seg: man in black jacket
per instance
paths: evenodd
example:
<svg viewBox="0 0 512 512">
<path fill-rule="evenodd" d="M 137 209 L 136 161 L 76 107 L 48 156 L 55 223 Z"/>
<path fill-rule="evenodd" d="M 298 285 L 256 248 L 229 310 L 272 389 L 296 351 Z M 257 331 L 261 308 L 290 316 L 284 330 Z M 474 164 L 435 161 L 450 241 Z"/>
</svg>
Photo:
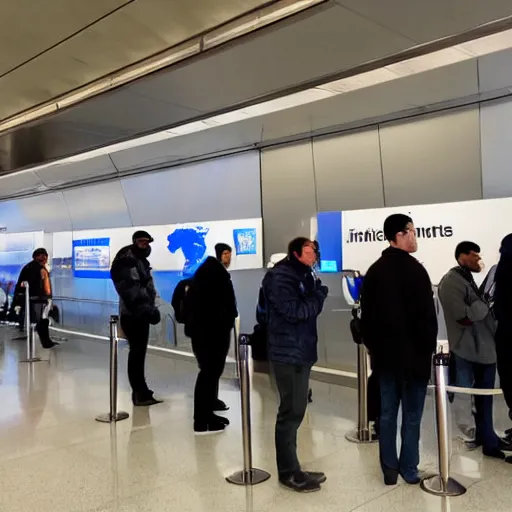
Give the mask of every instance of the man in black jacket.
<svg viewBox="0 0 512 512">
<path fill-rule="evenodd" d="M 329 291 L 311 271 L 317 257 L 313 241 L 302 237 L 291 240 L 288 250 L 288 257 L 267 274 L 263 282 L 263 291 L 266 299 L 268 326 L 268 354 L 272 367 L 280 397 L 280 403 L 277 417 L 275 434 L 277 465 L 281 484 L 298 492 L 311 492 L 320 490 L 320 484 L 326 480 L 325 474 L 317 472 L 303 472 L 297 457 L 297 432 L 303 419 L 308 402 L 309 378 L 312 366 L 317 360 L 317 320 Z"/>
<path fill-rule="evenodd" d="M 431 282 L 425 269 L 411 254 L 417 251 L 416 232 L 411 218 L 405 215 L 395 214 L 387 218 L 384 224 L 384 234 L 391 246 L 382 253 L 382 257 L 369 268 L 363 283 L 361 302 L 363 341 L 368 349 L 379 376 L 381 396 L 380 435 L 380 458 L 385 484 L 396 485 L 399 473 L 410 484 L 419 483 L 420 479 L 418 474 L 420 429 L 427 387 L 431 372 L 431 358 L 436 348 L 437 322 Z M 402 437 L 400 458 L 396 451 L 397 419 L 400 403 L 402 407 Z"/>
<path fill-rule="evenodd" d="M 194 274 L 187 297 L 190 318 L 186 327 L 192 341 L 192 347 L 198 363 L 199 369 L 194 395 L 194 431 L 196 435 L 220 434 L 230 422 L 226 419 L 215 414 L 229 409 L 225 403 L 218 398 L 219 382 L 223 373 L 230 344 L 231 333 L 234 327 L 235 320 L 238 315 L 234 290 L 228 269 L 231 262 L 232 249 L 228 244 L 220 243 L 215 246 L 216 257 L 209 256 Z"/>
<path fill-rule="evenodd" d="M 149 406 L 162 402 L 154 397 L 146 382 L 145 373 L 145 362 L 149 338 L 150 325 L 157 325 L 160 321 L 160 314 L 156 304 L 157 293 L 154 284 L 148 259 L 151 252 L 150 244 L 154 240 L 146 231 L 138 231 L 133 234 L 132 244 L 121 249 L 117 254 L 112 264 L 111 271 L 111 277 L 120 299 L 120 318 L 121 326 L 129 344 L 128 369 L 128 376 L 132 391 L 132 401 L 135 406 Z"/>
</svg>

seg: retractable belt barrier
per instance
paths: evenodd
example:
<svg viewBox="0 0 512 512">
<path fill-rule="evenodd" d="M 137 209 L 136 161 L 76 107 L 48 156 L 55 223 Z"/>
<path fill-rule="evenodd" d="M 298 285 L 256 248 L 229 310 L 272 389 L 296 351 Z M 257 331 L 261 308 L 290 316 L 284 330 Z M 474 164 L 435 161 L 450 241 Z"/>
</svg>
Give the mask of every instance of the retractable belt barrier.
<svg viewBox="0 0 512 512">
<path fill-rule="evenodd" d="M 240 383 L 241 410 L 242 422 L 243 454 L 243 469 L 225 478 L 228 482 L 237 485 L 250 486 L 258 484 L 268 480 L 271 476 L 269 472 L 252 467 L 252 443 L 251 420 L 251 347 L 249 343 L 249 335 L 240 334 L 239 339 L 235 339 L 235 352 L 239 357 L 236 362 Z"/>
<path fill-rule="evenodd" d="M 35 355 L 35 341 L 36 333 L 35 324 L 31 324 L 31 317 L 30 288 L 28 282 L 23 282 L 22 285 L 25 290 L 25 327 L 26 333 L 27 355 L 27 359 L 19 362 L 22 363 L 31 363 L 40 362 L 43 360 Z"/>
<path fill-rule="evenodd" d="M 118 373 L 118 321 L 119 319 L 117 315 L 112 315 L 109 322 L 110 332 L 110 408 L 109 413 L 100 415 L 96 417 L 97 421 L 105 423 L 111 423 L 120 421 L 128 418 L 129 414 L 126 412 L 117 410 Z"/>
</svg>

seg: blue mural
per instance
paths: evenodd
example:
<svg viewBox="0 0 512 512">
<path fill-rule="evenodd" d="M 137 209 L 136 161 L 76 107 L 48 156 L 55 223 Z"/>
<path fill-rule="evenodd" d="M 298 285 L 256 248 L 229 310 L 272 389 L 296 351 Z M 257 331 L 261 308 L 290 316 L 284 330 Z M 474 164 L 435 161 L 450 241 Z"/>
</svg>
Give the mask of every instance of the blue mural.
<svg viewBox="0 0 512 512">
<path fill-rule="evenodd" d="M 193 275 L 197 269 L 208 256 L 206 241 L 205 239 L 210 229 L 199 226 L 195 227 L 177 228 L 167 237 L 168 245 L 168 250 L 173 254 L 180 250 L 182 251 L 185 258 L 185 263 L 183 269 L 183 276 Z"/>
</svg>

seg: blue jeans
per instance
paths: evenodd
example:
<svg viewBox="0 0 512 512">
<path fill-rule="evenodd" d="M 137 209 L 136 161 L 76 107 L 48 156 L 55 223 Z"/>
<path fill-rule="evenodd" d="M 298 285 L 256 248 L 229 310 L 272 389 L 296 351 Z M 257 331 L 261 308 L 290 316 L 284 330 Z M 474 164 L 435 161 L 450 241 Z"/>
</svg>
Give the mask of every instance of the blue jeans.
<svg viewBox="0 0 512 512">
<path fill-rule="evenodd" d="M 496 364 L 483 364 L 471 362 L 459 357 L 452 353 L 455 363 L 456 385 L 460 387 L 483 389 L 493 389 L 495 386 L 496 370 Z M 476 435 L 476 442 L 482 445 L 485 451 L 497 449 L 499 444 L 499 438 L 494 429 L 493 420 L 493 396 L 488 396 L 474 395 Z"/>
<path fill-rule="evenodd" d="M 379 448 L 381 465 L 383 472 L 396 471 L 405 476 L 415 476 L 419 462 L 419 448 L 420 430 L 428 382 L 427 380 L 406 379 L 388 372 L 381 372 L 380 377 L 381 407 Z M 397 421 L 400 404 L 402 408 L 401 447 L 399 457 L 397 453 Z"/>
</svg>

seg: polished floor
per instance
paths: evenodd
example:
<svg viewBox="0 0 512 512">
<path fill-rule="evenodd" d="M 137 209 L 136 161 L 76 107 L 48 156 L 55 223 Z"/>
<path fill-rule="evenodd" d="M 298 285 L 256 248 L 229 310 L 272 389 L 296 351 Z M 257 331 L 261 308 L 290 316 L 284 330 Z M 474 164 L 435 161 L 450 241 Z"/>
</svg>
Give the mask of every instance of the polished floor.
<svg viewBox="0 0 512 512">
<path fill-rule="evenodd" d="M 96 415 L 108 410 L 108 346 L 97 342 L 73 340 L 51 352 L 42 354 L 46 361 L 30 365 L 18 362 L 24 355 L 24 342 L 10 340 L 15 334 L 9 327 L 0 327 L 0 512 L 103 512 L 274 511 L 441 512 L 510 512 L 512 504 L 512 466 L 498 461 L 484 459 L 479 451 L 467 451 L 457 436 L 458 428 L 454 426 L 452 449 L 452 473 L 469 488 L 464 496 L 448 499 L 434 497 L 402 482 L 393 488 L 383 486 L 377 460 L 377 446 L 351 445 L 344 436 L 355 425 L 357 396 L 354 390 L 318 383 L 313 383 L 314 397 L 300 434 L 300 456 L 305 468 L 326 471 L 328 480 L 319 493 L 300 495 L 279 487 L 275 475 L 273 436 L 276 401 L 267 377 L 259 374 L 254 376 L 253 419 L 254 465 L 272 472 L 270 481 L 250 489 L 229 485 L 224 478 L 242 466 L 242 450 L 239 397 L 235 380 L 228 376 L 222 382 L 221 396 L 232 408 L 229 414 L 232 424 L 223 435 L 195 438 L 192 431 L 192 393 L 196 368 L 190 363 L 157 356 L 148 356 L 148 372 L 152 385 L 166 403 L 150 408 L 132 408 L 124 370 L 126 354 L 123 350 L 120 357 L 120 408 L 130 413 L 130 418 L 113 427 L 93 421 Z M 425 415 L 422 445 L 422 469 L 427 472 L 435 470 L 437 460 L 432 406 L 430 397 Z M 496 406 L 496 427 L 500 429 L 508 428 L 503 401 L 498 398 Z"/>
</svg>

